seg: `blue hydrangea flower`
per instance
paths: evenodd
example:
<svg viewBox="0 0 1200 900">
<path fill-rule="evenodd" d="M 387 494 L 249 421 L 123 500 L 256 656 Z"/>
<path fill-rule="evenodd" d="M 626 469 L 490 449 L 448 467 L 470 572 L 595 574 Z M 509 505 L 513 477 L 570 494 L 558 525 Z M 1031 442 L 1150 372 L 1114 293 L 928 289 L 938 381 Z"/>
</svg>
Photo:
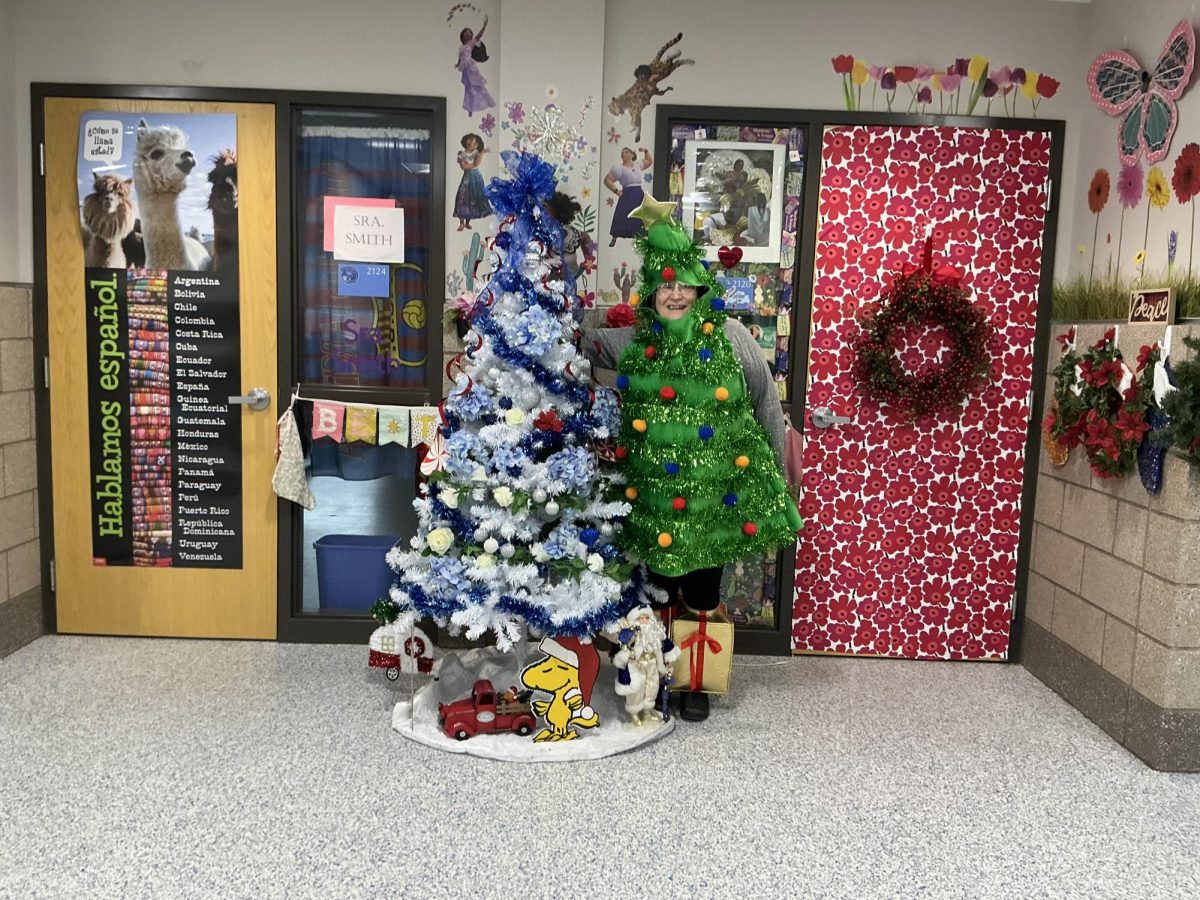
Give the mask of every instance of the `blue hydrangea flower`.
<svg viewBox="0 0 1200 900">
<path fill-rule="evenodd" d="M 529 458 L 518 446 L 503 444 L 493 450 L 493 463 L 496 471 L 506 471 L 510 469 L 520 469 L 524 461 Z"/>
<path fill-rule="evenodd" d="M 543 544 L 546 553 L 553 559 L 561 559 L 574 557 L 578 541 L 578 530 L 572 525 L 563 522 L 553 530 Z"/>
<path fill-rule="evenodd" d="M 466 574 L 466 567 L 461 559 L 453 557 L 430 557 L 428 589 L 436 593 L 450 594 L 465 593 L 470 589 L 471 583 Z"/>
<path fill-rule="evenodd" d="M 472 454 L 478 456 L 483 447 L 482 441 L 476 434 L 463 430 L 455 432 L 446 442 L 447 450 L 447 459 L 444 467 L 448 473 L 460 479 L 466 479 L 471 475 L 478 463 L 475 459 L 470 458 Z"/>
<path fill-rule="evenodd" d="M 594 462 L 591 454 L 584 447 L 568 447 L 548 458 L 548 471 L 551 478 L 562 482 L 568 490 L 586 488 L 594 478 Z"/>
<path fill-rule="evenodd" d="M 612 390 L 606 388 L 598 387 L 595 393 L 595 399 L 592 410 L 597 425 L 608 430 L 610 436 L 615 436 L 620 430 L 620 411 L 617 396 Z"/>
<path fill-rule="evenodd" d="M 473 382 L 468 391 L 467 384 L 467 378 L 466 374 L 459 374 L 455 389 L 451 391 L 447 399 L 447 409 L 467 420 L 473 421 L 479 419 L 486 413 L 493 410 L 494 399 L 492 393 L 481 383 Z"/>
<path fill-rule="evenodd" d="M 523 348 L 530 356 L 539 357 L 545 354 L 552 344 L 558 340 L 561 335 L 561 327 L 557 319 L 539 305 L 531 305 L 519 318 L 514 327 L 515 345 Z"/>
</svg>

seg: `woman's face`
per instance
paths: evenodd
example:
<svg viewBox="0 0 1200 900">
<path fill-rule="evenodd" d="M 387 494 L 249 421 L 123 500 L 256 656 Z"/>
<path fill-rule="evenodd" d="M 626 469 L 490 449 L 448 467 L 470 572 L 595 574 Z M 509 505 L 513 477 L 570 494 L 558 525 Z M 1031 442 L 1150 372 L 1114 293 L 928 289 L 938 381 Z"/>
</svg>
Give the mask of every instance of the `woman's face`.
<svg viewBox="0 0 1200 900">
<path fill-rule="evenodd" d="M 665 282 L 657 288 L 655 296 L 655 309 L 660 317 L 667 320 L 675 320 L 680 319 L 687 315 L 696 300 L 697 290 L 695 286 L 683 284 L 678 282 Z"/>
<path fill-rule="evenodd" d="M 633 150 L 628 148 L 623 148 L 621 152 L 621 158 L 623 163 L 628 166 L 635 162 L 636 156 Z"/>
<path fill-rule="evenodd" d="M 474 136 L 469 136 L 466 140 L 466 149 L 469 151 L 476 151 L 478 148 L 478 143 Z"/>
<path fill-rule="evenodd" d="M 461 43 L 466 43 L 470 41 L 473 37 L 473 30 L 469 28 L 464 28 L 460 34 Z"/>
</svg>

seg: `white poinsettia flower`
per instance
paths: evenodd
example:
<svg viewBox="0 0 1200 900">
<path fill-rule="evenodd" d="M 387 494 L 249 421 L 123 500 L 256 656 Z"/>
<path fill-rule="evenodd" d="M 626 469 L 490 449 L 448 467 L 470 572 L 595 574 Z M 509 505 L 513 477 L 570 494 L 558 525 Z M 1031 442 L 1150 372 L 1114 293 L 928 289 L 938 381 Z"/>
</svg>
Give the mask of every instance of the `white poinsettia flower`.
<svg viewBox="0 0 1200 900">
<path fill-rule="evenodd" d="M 457 490 L 453 489 L 447 489 L 440 492 L 438 496 L 444 505 L 452 509 L 457 509 L 459 504 L 459 496 Z"/>
<path fill-rule="evenodd" d="M 500 486 L 493 491 L 493 497 L 496 503 L 502 507 L 506 507 L 512 504 L 514 497 L 512 490 L 506 486 Z"/>
<path fill-rule="evenodd" d="M 602 572 L 605 564 L 603 557 L 597 553 L 591 553 L 587 558 L 587 565 L 589 570 L 594 573 L 598 573 Z"/>
</svg>

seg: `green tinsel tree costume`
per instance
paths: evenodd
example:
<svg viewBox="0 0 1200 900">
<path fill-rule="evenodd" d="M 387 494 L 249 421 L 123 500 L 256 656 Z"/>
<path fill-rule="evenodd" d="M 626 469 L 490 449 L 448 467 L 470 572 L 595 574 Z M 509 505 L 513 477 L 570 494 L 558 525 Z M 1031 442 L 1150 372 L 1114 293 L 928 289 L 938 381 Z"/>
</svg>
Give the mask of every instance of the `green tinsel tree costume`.
<svg viewBox="0 0 1200 900">
<path fill-rule="evenodd" d="M 622 533 L 622 542 L 654 572 L 674 576 L 725 563 L 791 543 L 803 523 L 783 477 L 766 433 L 755 417 L 739 360 L 724 330 L 725 314 L 719 285 L 701 261 L 701 251 L 666 210 L 674 205 L 651 203 L 647 230 L 634 242 L 643 259 L 638 325 L 619 362 L 617 385 L 622 394 L 622 431 L 618 450 L 633 506 Z M 688 314 L 677 320 L 662 319 L 656 312 L 654 298 L 660 284 L 673 281 L 696 286 L 698 295 Z"/>
</svg>

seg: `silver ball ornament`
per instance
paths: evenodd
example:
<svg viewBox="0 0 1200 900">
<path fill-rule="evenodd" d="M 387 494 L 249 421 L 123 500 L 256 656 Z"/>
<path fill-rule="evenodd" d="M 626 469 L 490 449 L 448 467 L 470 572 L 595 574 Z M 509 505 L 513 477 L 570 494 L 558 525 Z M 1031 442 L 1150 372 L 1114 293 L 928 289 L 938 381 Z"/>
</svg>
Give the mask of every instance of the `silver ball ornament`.
<svg viewBox="0 0 1200 900">
<path fill-rule="evenodd" d="M 492 554 L 496 553 L 499 547 L 499 542 L 494 538 L 487 538 L 482 545 L 486 553 Z"/>
<path fill-rule="evenodd" d="M 552 500 L 547 502 L 544 508 L 546 513 L 551 516 L 557 515 L 561 509 L 559 505 L 556 501 Z"/>
<path fill-rule="evenodd" d="M 506 543 L 500 547 L 500 553 L 503 558 L 508 559 L 512 558 L 516 551 L 516 548 L 510 543 Z"/>
<path fill-rule="evenodd" d="M 547 498 L 547 494 L 545 490 L 540 488 L 538 488 L 533 491 L 532 498 L 536 503 L 541 504 L 546 502 Z"/>
</svg>

